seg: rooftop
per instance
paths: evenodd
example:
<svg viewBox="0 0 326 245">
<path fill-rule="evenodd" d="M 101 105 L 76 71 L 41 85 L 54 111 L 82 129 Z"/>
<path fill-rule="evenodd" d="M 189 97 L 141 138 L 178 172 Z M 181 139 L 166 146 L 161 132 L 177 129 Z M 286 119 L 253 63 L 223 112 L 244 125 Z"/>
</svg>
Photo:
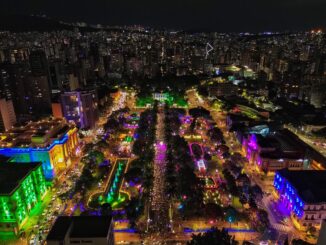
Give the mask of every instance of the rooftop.
<svg viewBox="0 0 326 245">
<path fill-rule="evenodd" d="M 246 121 L 244 122 L 249 121 L 253 121 L 253 119 L 252 119 L 247 116 L 240 113 L 228 113 L 228 115 L 232 121 L 242 122 Z"/>
<path fill-rule="evenodd" d="M 107 237 L 111 225 L 112 217 L 110 216 L 59 216 L 56 220 L 52 228 L 47 237 L 47 240 L 62 240 L 66 235 L 70 227 L 71 227 L 69 238 L 80 238 L 103 237 Z"/>
<path fill-rule="evenodd" d="M 290 135 L 287 134 L 285 130 L 280 130 L 276 132 L 268 134 L 266 137 L 256 133 L 257 143 L 260 147 L 264 148 L 273 149 L 269 151 L 261 153 L 261 156 L 274 159 L 281 158 L 295 159 L 299 159 L 304 158 L 306 150 L 303 146 Z"/>
<path fill-rule="evenodd" d="M 72 220 L 73 219 L 69 216 L 59 216 L 56 220 L 49 233 L 48 232 L 47 240 L 63 240 L 71 224 Z"/>
<path fill-rule="evenodd" d="M 326 169 L 326 157 L 322 154 L 313 148 L 303 141 L 296 135 L 290 131 L 286 129 L 285 129 L 281 132 L 285 135 L 303 149 L 302 151 L 304 151 L 308 156 L 310 158 L 318 162 L 319 163 L 323 164 L 323 165 Z"/>
<path fill-rule="evenodd" d="M 258 134 L 256 134 L 257 140 L 258 145 L 262 147 L 263 148 L 275 148 L 276 143 L 277 141 L 272 137 L 263 137 L 262 135 Z"/>
<path fill-rule="evenodd" d="M 307 203 L 321 203 L 326 202 L 326 171 L 313 170 L 309 170 L 291 171 L 287 169 L 283 169 L 278 171 L 279 174 L 288 180 L 291 184 L 297 191 L 298 195 Z"/>
<path fill-rule="evenodd" d="M 49 118 L 35 122 L 29 122 L 26 126 L 14 127 L 8 131 L 0 134 L 0 148 L 23 147 L 45 147 L 50 146 L 53 140 L 60 139 L 71 129 L 75 126 L 69 123 L 62 119 L 53 119 Z"/>
<path fill-rule="evenodd" d="M 13 192 L 30 173 L 35 170 L 40 166 L 41 166 L 41 163 L 19 163 L 5 162 L 0 164 L 0 195 L 11 195 Z"/>
</svg>

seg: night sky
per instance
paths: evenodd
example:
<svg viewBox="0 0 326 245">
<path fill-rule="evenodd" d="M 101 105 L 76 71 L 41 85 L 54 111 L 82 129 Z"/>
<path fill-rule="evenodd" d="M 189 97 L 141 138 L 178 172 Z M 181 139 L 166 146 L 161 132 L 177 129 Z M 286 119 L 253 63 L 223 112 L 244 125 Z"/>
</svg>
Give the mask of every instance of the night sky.
<svg viewBox="0 0 326 245">
<path fill-rule="evenodd" d="M 43 13 L 49 16 L 69 21 L 83 21 L 94 24 L 99 23 L 113 25 L 128 25 L 139 24 L 154 27 L 162 27 L 179 29 L 194 30 L 229 31 L 238 31 L 242 32 L 249 31 L 269 31 L 304 30 L 319 27 L 326 29 L 326 0 L 230 0 L 163 0 L 165 1 L 154 0 L 150 1 L 146 0 L 0 0 L 0 13 L 28 14 L 33 13 Z"/>
</svg>

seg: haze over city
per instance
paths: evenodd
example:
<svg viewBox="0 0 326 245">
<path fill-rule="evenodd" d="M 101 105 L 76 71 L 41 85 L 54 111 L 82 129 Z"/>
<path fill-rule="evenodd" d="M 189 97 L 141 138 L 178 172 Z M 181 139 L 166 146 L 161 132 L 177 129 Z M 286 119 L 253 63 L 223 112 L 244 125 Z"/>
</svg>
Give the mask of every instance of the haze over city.
<svg viewBox="0 0 326 245">
<path fill-rule="evenodd" d="M 0 12 L 3 14 L 44 14 L 57 19 L 74 22 L 77 21 L 82 21 L 94 24 L 117 25 L 142 25 L 157 28 L 163 28 L 212 31 L 225 32 L 250 32 L 273 31 L 296 31 L 305 30 L 313 28 L 326 28 L 326 22 L 324 15 L 326 7 L 326 2 L 322 0 L 276 0 L 272 1 L 250 0 L 216 1 L 208 0 L 200 1 L 194 0 L 184 1 L 178 0 L 174 1 L 170 0 L 160 1 L 138 0 L 139 1 L 127 0 L 104 0 L 94 1 L 88 0 L 52 1 L 48 0 L 38 1 L 10 0 L 3 0 L 0 4 Z"/>
</svg>

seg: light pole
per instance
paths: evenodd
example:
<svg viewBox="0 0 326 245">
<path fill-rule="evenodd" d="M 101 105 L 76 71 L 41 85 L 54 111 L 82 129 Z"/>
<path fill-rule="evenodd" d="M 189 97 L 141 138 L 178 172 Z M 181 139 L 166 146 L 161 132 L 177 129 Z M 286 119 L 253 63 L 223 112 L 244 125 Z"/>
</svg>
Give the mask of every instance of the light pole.
<svg viewBox="0 0 326 245">
<path fill-rule="evenodd" d="M 169 212 L 170 224 L 172 233 L 174 233 L 173 224 L 173 211 L 172 204 L 170 201 Z"/>
</svg>

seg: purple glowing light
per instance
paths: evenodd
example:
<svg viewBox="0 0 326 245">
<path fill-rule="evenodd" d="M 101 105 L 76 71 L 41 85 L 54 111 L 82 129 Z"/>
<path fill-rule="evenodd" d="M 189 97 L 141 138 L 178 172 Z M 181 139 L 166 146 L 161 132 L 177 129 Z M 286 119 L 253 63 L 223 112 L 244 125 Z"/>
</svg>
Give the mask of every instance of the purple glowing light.
<svg viewBox="0 0 326 245">
<path fill-rule="evenodd" d="M 124 123 L 124 127 L 130 129 L 134 129 L 138 128 L 138 124 L 134 124 Z"/>
<path fill-rule="evenodd" d="M 166 151 L 167 149 L 167 145 L 161 141 L 161 142 L 156 144 L 156 149 L 157 147 L 158 151 Z"/>
<path fill-rule="evenodd" d="M 252 150 L 256 150 L 258 149 L 257 138 L 255 134 L 251 134 L 249 138 L 248 147 L 252 149 Z"/>
<path fill-rule="evenodd" d="M 182 123 L 185 124 L 191 124 L 193 120 L 194 119 L 190 116 L 185 116 L 181 118 Z"/>
</svg>

